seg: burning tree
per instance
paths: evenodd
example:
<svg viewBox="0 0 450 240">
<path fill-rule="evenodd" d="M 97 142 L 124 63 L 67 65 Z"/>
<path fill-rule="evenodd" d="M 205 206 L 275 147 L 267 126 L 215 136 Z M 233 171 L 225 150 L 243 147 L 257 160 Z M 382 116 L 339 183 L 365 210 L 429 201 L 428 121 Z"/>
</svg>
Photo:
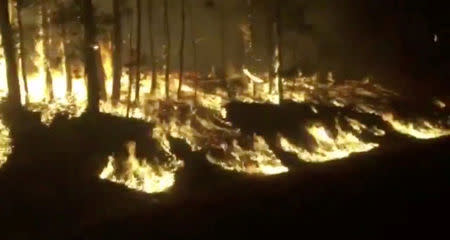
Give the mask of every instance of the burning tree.
<svg viewBox="0 0 450 240">
<path fill-rule="evenodd" d="M 16 58 L 16 50 L 14 46 L 13 33 L 9 19 L 8 0 L 0 0 L 0 27 L 5 58 L 6 60 L 7 73 L 8 93 L 8 99 L 13 106 L 19 107 L 21 104 L 20 88 L 19 81 Z"/>
</svg>

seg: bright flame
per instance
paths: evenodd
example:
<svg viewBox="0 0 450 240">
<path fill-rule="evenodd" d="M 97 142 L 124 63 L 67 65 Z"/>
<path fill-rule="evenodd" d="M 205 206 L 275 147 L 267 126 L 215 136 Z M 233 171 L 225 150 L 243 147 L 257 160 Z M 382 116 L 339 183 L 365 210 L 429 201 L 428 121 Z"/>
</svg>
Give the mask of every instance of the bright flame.
<svg viewBox="0 0 450 240">
<path fill-rule="evenodd" d="M 137 159 L 135 153 L 136 143 L 132 142 L 127 145 L 129 154 L 128 158 L 123 164 L 124 169 L 123 173 L 119 173 L 115 165 L 118 164 L 114 157 L 110 156 L 107 166 L 103 170 L 100 175 L 100 179 L 106 179 L 110 181 L 122 184 L 132 189 L 149 193 L 163 192 L 169 190 L 175 182 L 175 170 L 168 167 L 149 164 L 145 159 Z"/>
<path fill-rule="evenodd" d="M 414 122 L 405 122 L 394 118 L 393 114 L 383 114 L 383 120 L 387 122 L 397 131 L 403 134 L 409 135 L 419 139 L 430 139 L 437 138 L 450 135 L 450 129 L 446 129 L 442 127 L 435 125 L 430 122 L 425 120 L 421 120 Z"/>
<path fill-rule="evenodd" d="M 0 118 L 0 167 L 5 163 L 6 163 L 8 157 L 11 152 L 11 141 L 9 133 L 9 130 L 2 122 Z"/>
<path fill-rule="evenodd" d="M 336 124 L 337 132 L 337 136 L 335 137 L 330 136 L 325 126 L 321 124 L 317 123 L 307 127 L 308 133 L 316 140 L 316 146 L 313 152 L 291 143 L 287 138 L 281 136 L 279 139 L 281 147 L 285 151 L 294 153 L 298 155 L 299 159 L 309 162 L 322 162 L 332 160 L 345 158 L 349 156 L 353 153 L 369 151 L 379 146 L 377 143 L 365 143 L 352 133 L 343 131 L 337 122 Z"/>
</svg>

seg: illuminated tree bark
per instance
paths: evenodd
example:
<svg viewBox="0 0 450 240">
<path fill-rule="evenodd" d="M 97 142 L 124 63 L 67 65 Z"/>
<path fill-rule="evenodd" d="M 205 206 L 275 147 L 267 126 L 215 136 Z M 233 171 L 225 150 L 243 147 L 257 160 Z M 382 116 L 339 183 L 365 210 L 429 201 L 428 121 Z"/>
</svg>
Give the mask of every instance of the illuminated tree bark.
<svg viewBox="0 0 450 240">
<path fill-rule="evenodd" d="M 282 8 L 280 0 L 277 4 L 276 23 L 277 41 L 278 59 L 279 63 L 279 67 L 277 72 L 278 84 L 279 98 L 279 102 L 282 103 L 284 94 L 283 84 L 283 80 L 281 76 L 280 75 L 280 70 L 283 66 L 283 61 L 282 34 L 282 25 L 281 12 Z"/>
<path fill-rule="evenodd" d="M 45 61 L 45 67 L 44 65 L 45 70 L 46 86 L 49 100 L 53 100 L 54 96 L 53 91 L 53 80 L 50 69 L 50 61 L 49 42 L 50 38 L 49 33 L 50 35 L 49 22 L 49 17 L 48 10 L 49 12 L 49 7 L 46 1 L 42 1 L 41 4 L 41 16 L 43 35 L 43 48 Z"/>
<path fill-rule="evenodd" d="M 2 38 L 2 42 L 6 63 L 8 90 L 8 99 L 11 104 L 16 107 L 20 107 L 21 103 L 20 90 L 16 59 L 16 51 L 14 47 L 13 34 L 9 20 L 8 1 L 6 0 L 0 0 L 0 29 Z"/>
<path fill-rule="evenodd" d="M 153 22 L 153 0 L 149 0 L 148 5 L 148 11 L 149 15 L 148 19 L 149 29 L 150 50 L 151 60 L 151 69 L 152 73 L 151 80 L 151 88 L 150 93 L 153 94 L 157 86 L 157 76 L 156 61 L 154 43 Z"/>
<path fill-rule="evenodd" d="M 140 73 L 141 57 L 141 33 L 142 15 L 141 0 L 136 0 L 137 14 L 137 38 L 136 59 L 136 70 L 135 75 L 136 73 L 135 79 L 136 77 L 135 92 L 135 102 L 138 103 L 139 101 L 140 89 L 141 71 Z"/>
<path fill-rule="evenodd" d="M 113 104 L 117 104 L 120 99 L 121 80 L 122 72 L 122 35 L 121 12 L 121 4 L 122 0 L 114 0 L 113 3 L 114 19 L 113 26 L 114 24 L 113 43 L 113 79 L 112 100 Z"/>
<path fill-rule="evenodd" d="M 128 74 L 129 80 L 128 90 L 127 103 L 127 107 L 126 116 L 129 117 L 129 113 L 131 108 L 131 101 L 132 87 L 134 80 L 133 69 L 134 71 L 134 61 L 133 36 L 133 17 L 131 12 L 128 16 L 130 26 L 129 27 L 130 30 L 129 35 L 129 59 L 129 70 Z"/>
<path fill-rule="evenodd" d="M 99 86 L 99 82 L 97 73 L 96 48 L 97 45 L 96 40 L 96 30 L 94 18 L 94 13 L 93 6 L 91 0 L 80 0 L 82 4 L 83 23 L 85 32 L 84 37 L 85 68 L 87 76 L 88 90 L 88 102 L 87 111 L 94 113 L 99 112 L 99 101 L 100 97 Z"/>
<path fill-rule="evenodd" d="M 166 56 L 166 60 L 165 79 L 165 87 L 166 99 L 169 99 L 170 81 L 169 77 L 170 71 L 171 58 L 170 57 L 171 49 L 171 45 L 170 30 L 169 23 L 168 4 L 168 0 L 164 0 L 164 6 L 165 32 L 167 40 Z"/>
<path fill-rule="evenodd" d="M 179 82 L 177 94 L 177 98 L 180 99 L 181 97 L 181 93 L 183 81 L 184 67 L 184 53 L 185 33 L 185 0 L 181 0 L 181 32 L 180 49 L 180 53 L 179 72 Z"/>
<path fill-rule="evenodd" d="M 24 86 L 27 102 L 28 100 L 28 85 L 27 76 L 26 69 L 27 71 L 26 64 L 26 56 L 24 40 L 24 32 L 23 28 L 21 12 L 22 6 L 22 1 L 18 0 L 16 4 L 17 18 L 18 27 L 19 31 L 19 42 L 20 54 L 21 68 L 22 78 Z"/>
<path fill-rule="evenodd" d="M 197 103 L 197 96 L 199 80 L 199 76 L 197 76 L 198 72 L 197 63 L 197 47 L 196 40 L 195 23 L 195 19 L 193 11 L 193 4 L 192 0 L 191 0 L 189 8 L 190 12 L 191 28 L 190 28 L 192 40 L 193 58 L 193 68 L 195 85 L 194 88 L 194 101 L 196 105 Z"/>
</svg>

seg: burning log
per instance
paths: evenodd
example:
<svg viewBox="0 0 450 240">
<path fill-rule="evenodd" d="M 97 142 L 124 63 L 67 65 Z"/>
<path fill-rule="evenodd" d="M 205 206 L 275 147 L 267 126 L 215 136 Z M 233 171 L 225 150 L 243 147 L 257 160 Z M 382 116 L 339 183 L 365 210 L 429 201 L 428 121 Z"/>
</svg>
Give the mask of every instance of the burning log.
<svg viewBox="0 0 450 240">
<path fill-rule="evenodd" d="M 15 51 L 12 31 L 9 19 L 8 0 L 0 0 L 0 28 L 2 37 L 2 41 L 6 63 L 7 71 L 8 93 L 8 99 L 12 105 L 18 107 L 21 105 L 21 101 L 19 81 L 16 59 L 16 53 Z"/>
</svg>

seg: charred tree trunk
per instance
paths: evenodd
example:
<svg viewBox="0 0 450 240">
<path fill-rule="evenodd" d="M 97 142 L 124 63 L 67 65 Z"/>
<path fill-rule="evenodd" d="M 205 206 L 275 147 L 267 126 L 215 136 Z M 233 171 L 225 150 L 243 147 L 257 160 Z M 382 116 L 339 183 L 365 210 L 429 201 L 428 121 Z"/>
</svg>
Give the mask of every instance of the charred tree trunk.
<svg viewBox="0 0 450 240">
<path fill-rule="evenodd" d="M 112 99 L 113 105 L 117 104 L 120 99 L 121 82 L 122 70 L 122 36 L 121 13 L 121 4 L 122 0 L 113 0 L 114 22 L 114 30 L 113 39 L 114 37 L 113 44 L 113 80 Z"/>
<path fill-rule="evenodd" d="M 99 82 L 98 78 L 97 71 L 96 51 L 95 46 L 97 46 L 96 39 L 96 31 L 94 19 L 94 11 L 93 6 L 91 0 L 81 0 L 82 6 L 83 22 L 85 34 L 84 35 L 85 70 L 87 75 L 88 89 L 88 102 L 87 111 L 94 113 L 99 112 L 99 98 L 100 100 Z"/>
<path fill-rule="evenodd" d="M 49 33 L 50 35 L 49 28 L 49 20 L 48 7 L 45 1 L 44 0 L 41 4 L 42 30 L 43 28 L 43 48 L 45 61 L 45 67 L 44 65 L 45 70 L 46 86 L 49 100 L 53 100 L 54 96 L 53 91 L 53 80 L 50 69 L 50 65 L 49 38 L 50 38 Z"/>
<path fill-rule="evenodd" d="M 151 80 L 151 88 L 150 93 L 153 94 L 157 86 L 156 87 L 157 81 L 157 76 L 156 61 L 154 45 L 154 41 L 153 24 L 153 0 L 148 1 L 148 7 L 149 17 L 148 22 L 149 20 L 149 35 L 150 41 L 151 69 L 152 73 Z"/>
<path fill-rule="evenodd" d="M 127 100 L 127 106 L 126 117 L 130 117 L 129 116 L 131 105 L 132 85 L 134 81 L 134 77 L 133 73 L 134 67 L 134 60 L 133 41 L 133 17 L 131 14 L 128 16 L 130 25 L 129 30 L 130 28 L 129 37 L 129 61 L 128 66 L 129 70 L 128 74 L 129 80 Z"/>
<path fill-rule="evenodd" d="M 70 61 L 71 55 L 69 51 L 69 45 L 70 41 L 67 35 L 67 30 L 64 22 L 61 25 L 62 30 L 64 58 L 65 59 L 64 64 L 66 75 L 66 95 L 69 96 L 72 94 L 72 67 Z"/>
<path fill-rule="evenodd" d="M 227 82 L 226 65 L 226 59 L 225 46 L 226 48 L 225 39 L 225 35 L 226 37 L 225 30 L 226 19 L 225 14 L 225 1 L 223 1 L 222 4 L 220 11 L 220 15 L 221 35 L 221 65 L 222 69 L 221 80 L 224 87 L 225 85 L 225 87 L 227 91 L 229 99 L 231 96 L 228 86 Z"/>
<path fill-rule="evenodd" d="M 170 62 L 171 45 L 170 30 L 169 23 L 168 4 L 168 0 L 164 0 L 164 6 L 165 32 L 167 40 L 166 57 L 165 79 L 165 87 L 166 99 L 169 99 L 170 83 L 169 75 L 170 71 L 170 67 L 171 61 Z"/>
<path fill-rule="evenodd" d="M 247 19 L 249 27 L 248 29 L 249 31 L 249 36 L 248 43 L 245 43 L 249 46 L 246 46 L 245 57 L 245 63 L 249 69 L 252 64 L 253 44 L 254 35 L 253 16 L 253 1 L 251 0 L 247 0 L 247 11 L 248 11 L 247 15 Z M 253 81 L 252 80 L 253 88 L 253 97 L 255 97 L 257 92 L 257 83 Z"/>
<path fill-rule="evenodd" d="M 194 79 L 195 83 L 194 90 L 194 103 L 197 104 L 197 98 L 198 86 L 199 76 L 197 76 L 198 72 L 197 63 L 197 46 L 196 41 L 195 22 L 195 17 L 193 11 L 193 5 L 192 0 L 190 2 L 189 11 L 190 9 L 191 30 L 190 28 L 192 41 L 193 57 L 193 65 Z"/>
<path fill-rule="evenodd" d="M 270 11 L 272 9 L 269 5 L 269 13 L 270 12 L 267 17 L 267 28 L 268 26 L 267 33 L 267 58 L 269 78 L 269 94 L 273 92 L 274 84 L 275 72 L 273 68 L 274 68 L 275 53 L 274 28 L 275 24 L 273 16 L 271 13 L 273 11 Z"/>
<path fill-rule="evenodd" d="M 97 74 L 99 83 L 97 84 L 99 85 L 100 97 L 102 100 L 106 100 L 107 97 L 106 92 L 105 81 L 106 83 L 106 74 L 104 69 L 103 64 L 101 53 L 101 48 L 98 44 L 97 42 L 96 43 L 97 45 L 95 46 L 96 50 L 95 52 L 95 56 L 97 67 Z"/>
<path fill-rule="evenodd" d="M 276 23 L 277 41 L 277 45 L 278 59 L 279 65 L 277 73 L 278 83 L 279 98 L 279 102 L 282 103 L 284 94 L 283 84 L 283 80 L 281 76 L 280 75 L 280 70 L 282 69 L 283 65 L 283 60 L 282 35 L 282 25 L 281 12 L 282 8 L 280 0 L 277 4 Z"/>
<path fill-rule="evenodd" d="M 22 21 L 21 11 L 22 5 L 22 1 L 17 1 L 16 6 L 17 16 L 17 20 L 19 32 L 19 37 L 20 45 L 19 43 L 20 52 L 21 70 L 23 83 L 26 96 L 26 102 L 28 102 L 28 85 L 27 76 L 26 69 L 27 71 L 26 64 L 26 56 L 24 40 L 24 33 Z"/>
<path fill-rule="evenodd" d="M 11 104 L 15 107 L 20 107 L 21 105 L 20 88 L 16 58 L 16 54 L 14 46 L 14 41 L 12 37 L 13 35 L 9 19 L 8 0 L 0 0 L 0 27 L 2 38 L 2 42 L 6 63 L 8 90 L 8 99 Z"/>
<path fill-rule="evenodd" d="M 179 72 L 179 82 L 177 94 L 177 98 L 180 99 L 181 99 L 181 93 L 183 83 L 184 65 L 184 53 L 185 33 L 185 0 L 181 0 L 181 30 L 180 49 L 180 53 Z"/>
<path fill-rule="evenodd" d="M 136 0 L 137 12 L 137 38 L 136 59 L 136 73 L 135 79 L 136 77 L 135 92 L 135 103 L 139 103 L 140 87 L 141 73 L 140 69 L 141 61 L 141 31 L 142 17 L 141 0 Z"/>
</svg>

